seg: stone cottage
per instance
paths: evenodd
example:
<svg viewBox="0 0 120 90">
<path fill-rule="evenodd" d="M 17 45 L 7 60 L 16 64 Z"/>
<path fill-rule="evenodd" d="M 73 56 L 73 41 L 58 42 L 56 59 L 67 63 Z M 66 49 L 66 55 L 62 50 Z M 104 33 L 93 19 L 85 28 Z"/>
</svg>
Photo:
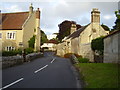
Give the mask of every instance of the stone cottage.
<svg viewBox="0 0 120 90">
<path fill-rule="evenodd" d="M 39 51 L 40 49 L 40 12 L 39 7 L 35 12 L 33 9 L 32 5 L 31 5 L 28 12 L 23 12 L 7 13 L 1 13 L 0 16 L 1 16 L 0 21 L 1 21 L 0 26 L 1 27 L 0 30 L 0 43 L 2 43 L 2 50 L 7 50 L 5 51 L 13 50 L 21 48 L 27 48 L 29 47 L 28 42 L 33 36 L 34 35 L 36 36 L 35 39 L 34 51 Z"/>
<path fill-rule="evenodd" d="M 116 30 L 118 31 L 115 31 L 108 35 L 104 38 L 104 63 L 120 63 L 120 30 Z"/>
<path fill-rule="evenodd" d="M 76 29 L 76 25 L 74 24 L 72 24 L 71 29 L 71 34 L 67 37 L 66 38 L 62 44 L 58 44 L 57 55 L 63 56 L 66 53 L 74 53 L 90 59 L 91 62 L 93 59 L 93 55 L 94 55 L 92 50 L 91 49 L 91 41 L 96 38 L 101 36 L 105 36 L 105 35 L 109 34 L 109 31 L 105 31 L 100 24 L 100 11 L 96 8 L 94 8 L 91 13 L 91 23 L 90 23 L 87 25 L 82 27 L 77 30 Z M 63 49 L 64 47 L 64 51 Z"/>
</svg>

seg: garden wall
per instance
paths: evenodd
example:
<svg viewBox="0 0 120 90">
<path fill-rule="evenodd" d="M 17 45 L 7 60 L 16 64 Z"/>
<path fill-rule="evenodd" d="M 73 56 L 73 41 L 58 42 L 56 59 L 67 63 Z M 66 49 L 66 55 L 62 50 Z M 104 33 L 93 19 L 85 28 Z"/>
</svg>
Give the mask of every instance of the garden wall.
<svg viewBox="0 0 120 90">
<path fill-rule="evenodd" d="M 23 59 L 23 56 L 14 56 L 2 57 L 2 60 L 0 60 L 0 63 L 2 63 L 2 68 L 6 68 L 16 65 L 21 64 L 25 62 L 32 61 L 32 60 L 43 56 L 41 53 L 33 53 L 26 55 L 26 60 Z"/>
</svg>

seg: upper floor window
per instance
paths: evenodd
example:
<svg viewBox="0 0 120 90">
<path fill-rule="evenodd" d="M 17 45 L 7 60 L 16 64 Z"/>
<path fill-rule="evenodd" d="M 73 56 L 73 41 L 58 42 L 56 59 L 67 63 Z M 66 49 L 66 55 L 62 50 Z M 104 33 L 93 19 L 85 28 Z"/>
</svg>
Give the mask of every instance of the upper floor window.
<svg viewBox="0 0 120 90">
<path fill-rule="evenodd" d="M 0 39 L 2 39 L 2 33 L 0 33 Z"/>
<path fill-rule="evenodd" d="M 6 37 L 8 39 L 14 39 L 15 41 L 15 36 L 16 32 L 7 32 Z"/>
</svg>

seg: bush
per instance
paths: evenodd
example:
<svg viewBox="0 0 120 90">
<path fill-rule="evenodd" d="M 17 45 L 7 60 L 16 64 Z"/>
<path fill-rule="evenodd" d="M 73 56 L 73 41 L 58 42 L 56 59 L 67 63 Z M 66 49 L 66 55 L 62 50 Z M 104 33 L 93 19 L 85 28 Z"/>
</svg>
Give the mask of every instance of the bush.
<svg viewBox="0 0 120 90">
<path fill-rule="evenodd" d="M 102 35 L 101 37 L 99 37 L 95 39 L 93 39 L 91 43 L 91 47 L 93 51 L 99 51 L 101 56 L 102 54 L 103 56 L 104 46 L 104 40 L 103 42 L 104 38 Z"/>
<path fill-rule="evenodd" d="M 71 53 L 68 53 L 63 56 L 66 58 L 70 58 L 72 55 L 73 54 L 78 58 L 79 57 L 83 58 L 82 57 L 82 56 L 77 54 Z"/>
<path fill-rule="evenodd" d="M 80 63 L 88 63 L 89 61 L 89 59 L 87 58 L 83 58 L 79 57 L 78 60 Z"/>
<path fill-rule="evenodd" d="M 25 51 L 26 54 L 29 54 L 34 52 L 34 49 L 32 48 L 26 48 Z"/>
<path fill-rule="evenodd" d="M 70 58 L 71 57 L 73 53 L 68 53 L 64 55 L 64 58 Z"/>
<path fill-rule="evenodd" d="M 35 37 L 37 36 L 33 35 L 32 39 L 31 37 L 30 40 L 28 42 L 30 48 L 34 48 L 35 41 Z"/>
<path fill-rule="evenodd" d="M 13 56 L 19 54 L 21 55 L 22 54 L 22 50 L 18 49 L 19 50 L 8 51 L 4 51 L 2 52 L 2 56 Z"/>
</svg>

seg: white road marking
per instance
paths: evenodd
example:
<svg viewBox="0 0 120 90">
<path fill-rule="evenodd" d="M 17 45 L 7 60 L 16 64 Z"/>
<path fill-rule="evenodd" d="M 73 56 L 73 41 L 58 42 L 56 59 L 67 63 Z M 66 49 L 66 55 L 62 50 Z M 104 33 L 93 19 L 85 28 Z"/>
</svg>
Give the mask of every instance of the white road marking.
<svg viewBox="0 0 120 90">
<path fill-rule="evenodd" d="M 25 78 L 20 78 L 22 79 L 17 80 L 14 82 L 1 88 L 0 89 L 1 90 L 9 87 L 23 80 Z"/>
<path fill-rule="evenodd" d="M 52 64 L 55 60 L 55 57 L 51 62 Z"/>
<path fill-rule="evenodd" d="M 35 71 L 34 73 L 36 73 L 42 70 L 48 66 L 49 65 L 45 65 L 45 66 Z"/>
</svg>

